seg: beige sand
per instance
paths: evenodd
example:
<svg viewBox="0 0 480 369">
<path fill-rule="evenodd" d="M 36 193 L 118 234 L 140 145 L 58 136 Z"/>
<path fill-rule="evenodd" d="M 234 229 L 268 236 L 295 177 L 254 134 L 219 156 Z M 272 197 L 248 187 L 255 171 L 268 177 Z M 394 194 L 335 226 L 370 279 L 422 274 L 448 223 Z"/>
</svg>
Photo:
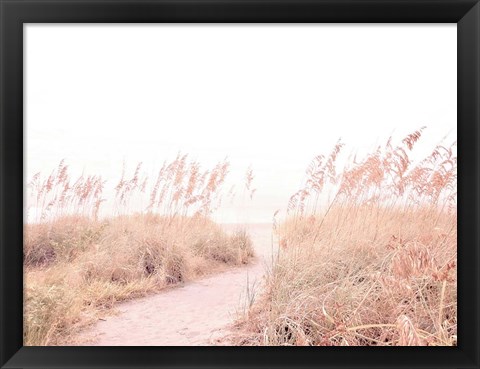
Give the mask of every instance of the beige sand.
<svg viewBox="0 0 480 369">
<path fill-rule="evenodd" d="M 272 225 L 248 225 L 247 230 L 252 237 L 257 257 L 253 263 L 245 267 L 240 267 L 171 289 L 158 294 L 124 303 L 116 307 L 117 314 L 100 321 L 82 334 L 80 340 L 85 345 L 118 346 L 215 345 L 220 344 L 228 344 L 227 336 L 232 322 L 248 301 L 247 285 L 259 289 L 261 285 L 266 265 L 271 263 L 273 249 L 271 236 L 272 232 Z M 232 230 L 234 226 L 225 226 L 227 231 Z"/>
</svg>

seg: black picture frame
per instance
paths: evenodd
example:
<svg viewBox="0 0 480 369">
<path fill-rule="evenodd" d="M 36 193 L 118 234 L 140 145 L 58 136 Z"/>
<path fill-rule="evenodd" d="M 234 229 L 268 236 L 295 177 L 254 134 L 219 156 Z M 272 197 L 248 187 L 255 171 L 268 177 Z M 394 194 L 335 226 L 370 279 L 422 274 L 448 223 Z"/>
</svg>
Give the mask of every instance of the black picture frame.
<svg viewBox="0 0 480 369">
<path fill-rule="evenodd" d="M 1 32 L 0 221 L 0 368 L 208 368 L 437 368 L 479 368 L 479 306 L 479 191 L 480 55 L 480 0 L 181 0 L 63 0 L 0 0 Z M 204 23 L 404 23 L 457 23 L 458 101 L 458 251 L 458 347 L 385 347 L 381 348 L 353 347 L 78 347 L 23 347 L 22 323 L 23 315 L 23 271 L 22 267 L 23 219 L 23 23 L 125 23 L 197 22 Z"/>
</svg>

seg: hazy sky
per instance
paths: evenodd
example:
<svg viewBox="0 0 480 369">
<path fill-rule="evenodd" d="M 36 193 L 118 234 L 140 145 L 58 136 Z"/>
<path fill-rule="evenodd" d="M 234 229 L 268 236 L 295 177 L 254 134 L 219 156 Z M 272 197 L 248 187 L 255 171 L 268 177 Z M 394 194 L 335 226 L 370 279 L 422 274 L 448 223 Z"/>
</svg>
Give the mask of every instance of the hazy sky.
<svg viewBox="0 0 480 369">
<path fill-rule="evenodd" d="M 328 152 L 340 136 L 348 151 L 370 149 L 393 133 L 398 138 L 422 126 L 428 126 L 417 154 L 426 153 L 447 134 L 452 142 L 456 137 L 456 25 L 158 25 L 63 25 L 27 24 L 25 28 L 25 125 L 27 178 L 39 171 L 46 175 L 64 158 L 74 173 L 100 174 L 108 180 L 106 196 L 118 181 L 124 159 L 130 172 L 142 160 L 146 174 L 154 177 L 164 160 L 174 158 L 178 151 L 188 154 L 208 166 L 229 156 L 231 171 L 226 189 L 235 182 L 240 194 L 246 169 L 251 164 L 255 177 L 253 184 L 257 191 L 252 201 L 242 201 L 219 210 L 217 217 L 220 221 L 270 221 L 275 210 L 284 208 L 290 196 L 301 184 L 306 166 L 315 155 Z"/>
</svg>

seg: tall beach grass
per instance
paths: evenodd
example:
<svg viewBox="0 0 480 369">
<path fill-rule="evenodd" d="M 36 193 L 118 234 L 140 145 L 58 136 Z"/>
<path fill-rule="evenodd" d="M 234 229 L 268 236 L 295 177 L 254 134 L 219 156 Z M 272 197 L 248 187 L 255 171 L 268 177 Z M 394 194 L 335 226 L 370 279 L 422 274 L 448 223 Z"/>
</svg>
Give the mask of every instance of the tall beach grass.
<svg viewBox="0 0 480 369">
<path fill-rule="evenodd" d="M 148 177 L 142 174 L 140 163 L 130 178 L 124 171 L 116 187 L 113 215 L 99 217 L 106 181 L 99 176 L 81 176 L 75 180 L 70 179 L 68 167 L 63 161 L 45 180 L 37 173 L 29 184 L 28 203 L 36 208 L 34 221 L 24 225 L 24 345 L 51 345 L 74 344 L 75 336 L 85 326 L 96 321 L 118 302 L 147 294 L 219 271 L 229 266 L 247 264 L 254 255 L 250 237 L 242 230 L 228 234 L 210 219 L 222 196 L 222 185 L 228 172 L 228 161 L 220 162 L 211 169 L 203 170 L 198 162 L 189 160 L 187 155 L 179 155 L 172 161 L 163 165 L 154 181 L 149 184 Z M 133 213 L 131 209 L 138 195 L 147 193 L 148 205 L 142 212 Z"/>
<path fill-rule="evenodd" d="M 280 249 L 266 277 L 266 291 L 238 323 L 234 341 L 240 345 L 400 346 L 435 345 L 457 345 L 457 279 L 456 275 L 457 245 L 456 181 L 457 173 L 456 143 L 449 145 L 439 145 L 426 157 L 413 162 L 411 154 L 424 132 L 424 127 L 395 144 L 392 138 L 362 159 L 351 158 L 343 169 L 338 167 L 337 160 L 343 149 L 343 144 L 339 141 L 330 154 L 317 156 L 308 167 L 304 186 L 290 198 L 287 208 L 288 216 L 282 221 L 276 219 L 274 226 Z"/>
</svg>

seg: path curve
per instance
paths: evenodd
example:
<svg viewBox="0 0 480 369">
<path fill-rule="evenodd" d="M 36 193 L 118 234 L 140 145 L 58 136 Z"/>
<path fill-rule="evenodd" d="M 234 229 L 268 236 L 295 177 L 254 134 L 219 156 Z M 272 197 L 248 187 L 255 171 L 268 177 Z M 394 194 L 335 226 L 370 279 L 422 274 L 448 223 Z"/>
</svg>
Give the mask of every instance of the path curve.
<svg viewBox="0 0 480 369">
<path fill-rule="evenodd" d="M 197 346 L 223 344 L 229 344 L 222 338 L 228 334 L 228 330 L 238 313 L 247 300 L 247 283 L 258 289 L 261 283 L 266 264 L 270 263 L 273 250 L 271 237 L 272 231 L 271 225 L 247 225 L 247 229 L 252 239 L 257 257 L 252 264 L 245 267 L 238 267 L 197 281 L 193 281 L 157 294 L 119 304 L 116 308 L 117 314 L 100 321 L 82 334 L 83 345 L 116 346 L 177 346 L 192 345 Z M 234 229 L 232 225 L 225 225 L 226 232 Z"/>
</svg>

